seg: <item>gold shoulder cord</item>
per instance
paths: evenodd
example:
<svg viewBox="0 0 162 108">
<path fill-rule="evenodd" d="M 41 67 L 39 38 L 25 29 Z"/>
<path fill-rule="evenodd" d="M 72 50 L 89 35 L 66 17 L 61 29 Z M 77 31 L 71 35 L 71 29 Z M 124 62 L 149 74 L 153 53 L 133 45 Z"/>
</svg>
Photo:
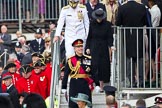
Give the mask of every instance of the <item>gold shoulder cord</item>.
<svg viewBox="0 0 162 108">
<path fill-rule="evenodd" d="M 76 66 L 74 67 L 71 62 L 71 59 L 69 59 L 68 62 L 69 67 L 71 71 L 70 75 L 72 79 L 75 75 L 76 77 L 76 73 L 77 75 L 80 67 L 80 61 L 77 61 Z M 73 75 L 72 72 L 75 72 Z"/>
</svg>

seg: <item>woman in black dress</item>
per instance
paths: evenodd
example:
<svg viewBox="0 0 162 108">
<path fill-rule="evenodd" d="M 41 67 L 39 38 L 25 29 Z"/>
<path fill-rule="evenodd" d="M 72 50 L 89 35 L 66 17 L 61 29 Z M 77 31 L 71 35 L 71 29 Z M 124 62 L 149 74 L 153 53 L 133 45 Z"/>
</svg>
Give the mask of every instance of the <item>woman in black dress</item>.
<svg viewBox="0 0 162 108">
<path fill-rule="evenodd" d="M 105 20 L 106 18 L 106 12 L 102 9 L 100 8 L 92 13 L 92 17 L 95 19 L 92 23 L 91 21 L 89 33 L 86 44 L 86 53 L 91 55 L 92 57 L 92 72 L 94 76 L 95 82 L 98 82 L 99 80 L 100 88 L 101 93 L 103 90 L 103 83 L 109 83 L 110 81 L 110 54 L 111 48 L 113 45 L 113 30 L 111 27 L 111 23 Z"/>
</svg>

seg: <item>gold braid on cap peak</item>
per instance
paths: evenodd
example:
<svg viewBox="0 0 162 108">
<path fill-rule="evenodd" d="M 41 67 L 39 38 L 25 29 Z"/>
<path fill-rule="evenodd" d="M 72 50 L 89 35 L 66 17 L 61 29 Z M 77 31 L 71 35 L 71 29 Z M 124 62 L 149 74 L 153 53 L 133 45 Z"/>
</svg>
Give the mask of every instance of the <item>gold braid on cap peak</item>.
<svg viewBox="0 0 162 108">
<path fill-rule="evenodd" d="M 77 75 L 80 68 L 80 61 L 77 61 L 76 66 L 74 67 L 71 62 L 71 59 L 69 59 L 68 62 L 69 67 L 71 70 L 70 77 L 72 78 L 76 76 Z M 75 72 L 73 75 L 72 72 Z"/>
</svg>

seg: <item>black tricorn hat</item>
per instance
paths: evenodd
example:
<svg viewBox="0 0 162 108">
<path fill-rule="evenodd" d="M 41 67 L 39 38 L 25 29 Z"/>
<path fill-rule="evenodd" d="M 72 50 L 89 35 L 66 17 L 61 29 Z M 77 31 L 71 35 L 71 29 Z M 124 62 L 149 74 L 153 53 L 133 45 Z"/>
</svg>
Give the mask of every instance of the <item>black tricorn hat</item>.
<svg viewBox="0 0 162 108">
<path fill-rule="evenodd" d="M 27 65 L 23 65 L 20 69 L 20 72 L 25 73 L 31 72 L 34 68 L 35 67 L 33 67 L 28 64 Z"/>
<path fill-rule="evenodd" d="M 46 65 L 42 59 L 38 60 L 33 66 L 34 67 L 36 67 L 39 66 L 37 67 L 44 66 Z"/>
<path fill-rule="evenodd" d="M 107 96 L 110 95 L 115 96 L 115 92 L 117 89 L 113 86 L 104 86 L 104 88 L 103 88 Z"/>
<path fill-rule="evenodd" d="M 40 57 L 41 54 L 37 52 L 35 52 L 31 54 L 32 56 L 33 58 L 33 56 Z"/>
<path fill-rule="evenodd" d="M 8 63 L 4 68 L 4 70 L 7 70 L 12 67 L 16 67 L 15 63 L 11 62 L 12 63 Z"/>
<path fill-rule="evenodd" d="M 46 105 L 46 104 L 43 98 L 41 98 L 43 97 L 38 94 L 34 93 L 31 93 L 25 97 L 23 101 L 22 106 L 26 106 L 28 108 L 38 108 L 39 105 L 39 108 L 47 108 Z"/>
<path fill-rule="evenodd" d="M 92 12 L 92 17 L 95 19 L 102 19 L 102 20 L 106 18 L 106 12 L 101 8 L 98 9 Z"/>
</svg>

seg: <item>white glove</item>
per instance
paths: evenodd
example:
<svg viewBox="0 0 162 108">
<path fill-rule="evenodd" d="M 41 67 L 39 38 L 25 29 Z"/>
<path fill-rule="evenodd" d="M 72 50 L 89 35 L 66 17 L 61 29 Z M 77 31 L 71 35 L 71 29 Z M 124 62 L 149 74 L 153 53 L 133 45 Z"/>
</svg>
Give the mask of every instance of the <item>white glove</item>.
<svg viewBox="0 0 162 108">
<path fill-rule="evenodd" d="M 62 89 L 61 92 L 62 93 L 64 94 L 68 91 L 66 89 Z"/>
</svg>

